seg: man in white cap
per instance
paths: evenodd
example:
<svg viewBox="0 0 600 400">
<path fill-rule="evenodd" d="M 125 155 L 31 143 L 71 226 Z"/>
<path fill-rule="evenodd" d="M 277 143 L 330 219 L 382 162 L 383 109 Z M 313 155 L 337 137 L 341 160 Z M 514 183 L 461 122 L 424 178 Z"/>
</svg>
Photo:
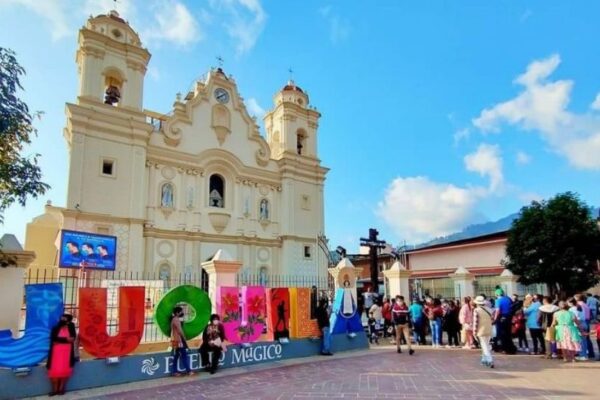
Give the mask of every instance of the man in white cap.
<svg viewBox="0 0 600 400">
<path fill-rule="evenodd" d="M 482 352 L 481 364 L 493 368 L 494 368 L 493 360 L 491 352 L 491 346 L 490 342 L 492 334 L 493 311 L 485 305 L 486 299 L 482 296 L 477 296 L 474 301 L 476 307 L 473 312 L 473 333 L 477 336 L 481 346 Z"/>
</svg>

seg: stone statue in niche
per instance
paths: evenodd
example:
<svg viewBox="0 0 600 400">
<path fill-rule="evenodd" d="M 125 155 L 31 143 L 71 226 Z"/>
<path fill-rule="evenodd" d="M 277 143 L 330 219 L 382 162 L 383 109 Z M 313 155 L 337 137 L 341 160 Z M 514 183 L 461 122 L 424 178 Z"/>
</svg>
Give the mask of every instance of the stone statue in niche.
<svg viewBox="0 0 600 400">
<path fill-rule="evenodd" d="M 213 189 L 210 193 L 209 200 L 210 204 L 208 204 L 212 207 L 224 208 L 223 202 L 223 198 L 221 194 L 215 189 Z"/>
<path fill-rule="evenodd" d="M 162 186 L 161 201 L 161 206 L 167 208 L 173 208 L 173 185 L 169 183 L 167 183 Z"/>
<path fill-rule="evenodd" d="M 260 202 L 259 214 L 260 220 L 269 220 L 269 205 L 268 200 L 264 199 Z"/>
</svg>

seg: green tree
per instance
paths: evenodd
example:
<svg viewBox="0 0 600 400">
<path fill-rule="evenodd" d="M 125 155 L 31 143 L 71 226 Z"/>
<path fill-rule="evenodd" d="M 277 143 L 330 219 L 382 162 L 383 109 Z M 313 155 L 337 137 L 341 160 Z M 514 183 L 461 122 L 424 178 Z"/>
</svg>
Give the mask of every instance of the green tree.
<svg viewBox="0 0 600 400">
<path fill-rule="evenodd" d="M 32 139 L 38 133 L 32 123 L 36 114 L 32 115 L 24 102 L 19 99 L 17 91 L 23 89 L 20 82 L 20 77 L 25 74 L 25 70 L 18 64 L 14 52 L 0 47 L 0 223 L 2 223 L 4 211 L 11 205 L 16 202 L 24 206 L 29 195 L 35 198 L 49 190 L 49 186 L 41 181 L 41 172 L 38 162 L 39 153 L 29 156 L 22 155 L 25 146 L 30 144 Z"/>
<path fill-rule="evenodd" d="M 600 256 L 600 231 L 589 207 L 572 192 L 559 194 L 547 201 L 533 202 L 528 206 L 522 208 L 519 218 L 514 221 L 509 231 L 506 249 L 507 260 L 503 265 L 519 277 L 522 284 L 546 283 L 551 294 L 569 295 L 590 288 L 599 282 L 598 263 Z"/>
</svg>

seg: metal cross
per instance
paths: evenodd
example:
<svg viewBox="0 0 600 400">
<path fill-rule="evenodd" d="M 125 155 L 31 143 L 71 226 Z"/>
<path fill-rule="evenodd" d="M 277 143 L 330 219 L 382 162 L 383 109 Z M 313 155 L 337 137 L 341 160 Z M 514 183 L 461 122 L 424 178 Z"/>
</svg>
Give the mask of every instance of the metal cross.
<svg viewBox="0 0 600 400">
<path fill-rule="evenodd" d="M 118 1 L 117 0 L 113 0 L 114 4 L 114 10 L 117 11 L 117 5 Z"/>
<path fill-rule="evenodd" d="M 219 68 L 222 68 L 224 61 L 222 57 L 219 56 L 216 58 L 218 62 Z"/>
<path fill-rule="evenodd" d="M 293 81 L 293 74 L 294 72 L 291 67 L 288 70 L 288 71 L 290 75 L 290 81 Z"/>
</svg>

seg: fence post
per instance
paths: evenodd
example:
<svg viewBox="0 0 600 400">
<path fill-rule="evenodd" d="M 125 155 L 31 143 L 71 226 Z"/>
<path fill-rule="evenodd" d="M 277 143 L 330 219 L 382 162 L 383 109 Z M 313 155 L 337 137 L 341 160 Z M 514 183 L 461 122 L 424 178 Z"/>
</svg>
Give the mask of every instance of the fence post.
<svg viewBox="0 0 600 400">
<path fill-rule="evenodd" d="M 404 296 L 406 301 L 411 301 L 411 296 L 409 282 L 412 273 L 408 270 L 397 260 L 388 270 L 383 271 L 384 275 L 389 281 L 389 285 L 390 295 L 392 298 L 398 295 Z"/>
<path fill-rule="evenodd" d="M 4 329 L 8 328 L 15 337 L 19 335 L 19 329 L 20 315 L 24 292 L 24 286 L 26 271 L 27 267 L 32 263 L 35 258 L 35 252 L 24 250 L 14 235 L 10 234 L 5 234 L 0 240 L 2 251 L 2 258 L 8 265 L 0 268 L 0 302 L 3 311 L 0 314 L 0 328 Z"/>
<path fill-rule="evenodd" d="M 219 249 L 212 259 L 201 264 L 202 269 L 206 271 L 209 277 L 209 295 L 212 305 L 212 313 L 216 312 L 217 300 L 217 287 L 235 287 L 237 274 L 242 265 L 242 262 L 235 260 L 223 250 Z"/>
<path fill-rule="evenodd" d="M 474 297 L 474 282 L 475 276 L 469 272 L 466 268 L 462 267 L 458 267 L 454 273 L 449 274 L 449 277 L 453 280 L 454 284 L 454 297 L 458 298 L 459 300 L 467 296 Z"/>
</svg>

